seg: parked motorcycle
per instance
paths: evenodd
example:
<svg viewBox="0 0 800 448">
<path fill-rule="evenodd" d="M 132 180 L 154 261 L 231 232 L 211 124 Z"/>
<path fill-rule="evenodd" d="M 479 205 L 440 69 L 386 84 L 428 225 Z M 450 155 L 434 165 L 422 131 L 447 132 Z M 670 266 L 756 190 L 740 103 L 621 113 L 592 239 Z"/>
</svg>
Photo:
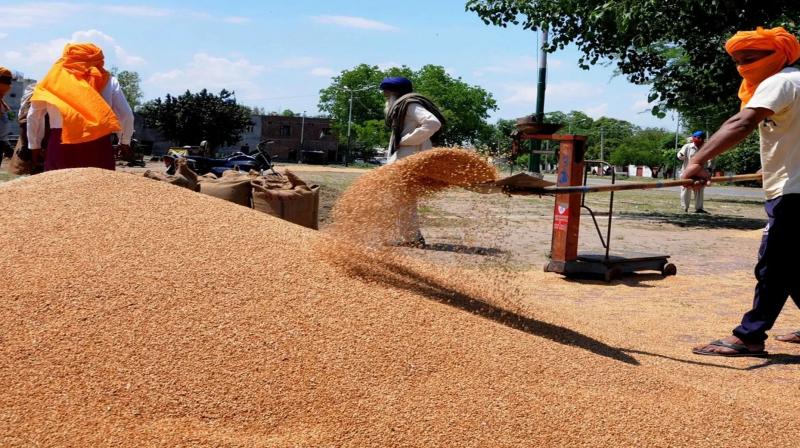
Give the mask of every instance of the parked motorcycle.
<svg viewBox="0 0 800 448">
<path fill-rule="evenodd" d="M 253 170 L 262 173 L 269 170 L 277 174 L 273 165 L 272 159 L 267 149 L 269 145 L 274 143 L 274 141 L 262 141 L 257 145 L 256 154 L 252 155 L 239 152 L 233 154 L 226 158 L 215 158 L 195 156 L 192 155 L 184 156 L 176 154 L 168 154 L 163 157 L 163 161 L 167 167 L 167 174 L 175 174 L 175 160 L 180 157 L 184 157 L 187 161 L 190 169 L 199 175 L 210 173 L 221 176 L 224 171 L 231 170 L 237 170 L 247 172 Z"/>
</svg>

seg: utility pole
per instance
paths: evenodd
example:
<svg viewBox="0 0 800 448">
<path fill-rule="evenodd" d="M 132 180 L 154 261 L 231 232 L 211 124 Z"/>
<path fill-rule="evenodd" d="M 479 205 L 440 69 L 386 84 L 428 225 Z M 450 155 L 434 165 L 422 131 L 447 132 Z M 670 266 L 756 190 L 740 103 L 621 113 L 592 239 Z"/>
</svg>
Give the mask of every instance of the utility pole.
<svg viewBox="0 0 800 448">
<path fill-rule="evenodd" d="M 601 126 L 601 140 L 600 157 L 600 161 L 603 162 L 604 160 L 604 126 Z"/>
<path fill-rule="evenodd" d="M 536 118 L 538 123 L 543 123 L 544 119 L 544 105 L 546 85 L 547 57 L 546 49 L 548 41 L 548 30 L 545 26 L 541 32 L 541 43 L 538 74 L 536 112 Z M 539 163 L 540 165 L 540 155 L 535 153 L 541 150 L 541 140 L 532 140 L 532 149 L 528 169 L 529 172 L 540 172 Z"/>
<path fill-rule="evenodd" d="M 376 86 L 368 86 L 358 89 L 351 89 L 347 86 L 343 86 L 342 89 L 349 92 L 349 111 L 348 116 L 347 139 L 347 151 L 344 158 L 344 164 L 346 168 L 348 165 L 348 158 L 350 154 L 351 150 L 351 128 L 352 120 L 353 98 L 354 93 L 363 91 L 371 89 Z"/>
<path fill-rule="evenodd" d="M 304 133 L 304 126 L 306 114 L 306 111 L 303 111 L 301 126 L 300 145 L 298 157 L 298 163 L 302 162 L 303 155 Z"/>
<path fill-rule="evenodd" d="M 345 167 L 349 166 L 348 165 L 348 160 L 351 150 L 351 125 L 352 119 L 353 97 L 353 90 L 350 91 L 349 104 L 348 127 L 347 132 L 347 149 L 344 162 Z"/>
</svg>

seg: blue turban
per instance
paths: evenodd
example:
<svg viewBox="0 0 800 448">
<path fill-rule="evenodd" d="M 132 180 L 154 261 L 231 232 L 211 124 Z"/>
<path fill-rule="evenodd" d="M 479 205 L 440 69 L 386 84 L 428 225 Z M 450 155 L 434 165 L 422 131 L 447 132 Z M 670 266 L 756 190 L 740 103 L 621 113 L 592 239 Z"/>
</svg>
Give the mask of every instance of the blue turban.
<svg viewBox="0 0 800 448">
<path fill-rule="evenodd" d="M 397 93 L 402 95 L 413 91 L 413 87 L 412 82 L 408 79 L 404 77 L 386 77 L 380 84 L 380 90 L 386 90 Z"/>
<path fill-rule="evenodd" d="M 692 135 L 692 137 L 705 139 L 706 134 L 705 133 L 705 132 L 700 130 L 695 132 Z"/>
</svg>

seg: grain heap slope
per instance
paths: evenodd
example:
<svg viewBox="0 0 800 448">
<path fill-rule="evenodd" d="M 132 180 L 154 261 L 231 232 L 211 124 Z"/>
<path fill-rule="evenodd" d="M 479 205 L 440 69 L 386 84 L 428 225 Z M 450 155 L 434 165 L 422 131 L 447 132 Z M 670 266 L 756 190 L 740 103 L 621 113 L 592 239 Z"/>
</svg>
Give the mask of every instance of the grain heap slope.
<svg viewBox="0 0 800 448">
<path fill-rule="evenodd" d="M 481 278 L 398 258 L 373 259 L 371 252 L 254 211 L 179 188 L 130 175 L 89 169 L 47 173 L 0 186 L 0 292 L 0 446 L 694 446 L 791 446 L 800 427 L 790 411 L 751 408 L 738 398 L 700 391 L 674 381 L 667 370 L 644 369 L 631 356 L 564 322 L 546 322 L 499 311 L 496 299 L 505 293 L 488 291 Z M 320 255 L 331 244 L 349 252 L 354 269 L 345 269 Z"/>
</svg>

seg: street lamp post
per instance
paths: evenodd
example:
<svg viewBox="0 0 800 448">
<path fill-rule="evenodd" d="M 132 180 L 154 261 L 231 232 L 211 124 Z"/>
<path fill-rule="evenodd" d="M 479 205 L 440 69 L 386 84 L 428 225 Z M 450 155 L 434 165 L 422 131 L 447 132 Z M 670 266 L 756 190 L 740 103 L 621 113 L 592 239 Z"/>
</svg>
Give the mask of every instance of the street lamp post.
<svg viewBox="0 0 800 448">
<path fill-rule="evenodd" d="M 374 88 L 376 86 L 368 86 L 358 89 L 352 89 L 346 86 L 343 86 L 342 89 L 349 93 L 349 109 L 348 116 L 347 139 L 347 150 L 344 159 L 345 168 L 348 166 L 348 158 L 350 154 L 351 150 L 351 129 L 352 119 L 353 99 L 353 95 L 358 92 L 369 90 Z"/>
<path fill-rule="evenodd" d="M 298 157 L 298 163 L 302 162 L 303 155 L 304 133 L 304 128 L 306 113 L 306 111 L 303 111 L 302 119 L 301 122 L 301 126 L 300 145 Z"/>
</svg>

